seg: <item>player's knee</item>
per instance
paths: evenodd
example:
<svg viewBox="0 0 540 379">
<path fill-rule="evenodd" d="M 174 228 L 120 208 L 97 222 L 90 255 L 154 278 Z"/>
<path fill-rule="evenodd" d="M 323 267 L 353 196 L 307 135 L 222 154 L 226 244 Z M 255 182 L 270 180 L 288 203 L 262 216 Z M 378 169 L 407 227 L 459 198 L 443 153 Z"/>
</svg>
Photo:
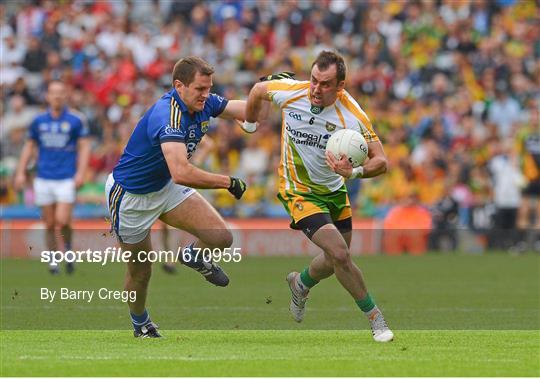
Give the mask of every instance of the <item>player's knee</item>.
<svg viewBox="0 0 540 379">
<path fill-rule="evenodd" d="M 332 269 L 334 265 L 332 257 L 327 251 L 324 251 L 324 258 L 320 263 L 325 267 L 328 269 Z"/>
<path fill-rule="evenodd" d="M 335 268 L 336 266 L 346 268 L 350 266 L 352 262 L 349 249 L 344 244 L 343 246 L 339 246 L 333 249 L 332 250 L 330 254 L 332 258 L 332 261 Z"/>
<path fill-rule="evenodd" d="M 233 237 L 231 231 L 227 229 L 216 231 L 212 231 L 211 235 L 207 236 L 204 242 L 209 245 L 213 248 L 217 248 L 222 249 L 227 248 L 231 246 L 233 242 Z"/>
<path fill-rule="evenodd" d="M 220 234 L 219 241 L 219 248 L 228 248 L 232 246 L 233 242 L 233 236 L 230 230 L 226 229 L 227 230 L 223 230 Z"/>
</svg>

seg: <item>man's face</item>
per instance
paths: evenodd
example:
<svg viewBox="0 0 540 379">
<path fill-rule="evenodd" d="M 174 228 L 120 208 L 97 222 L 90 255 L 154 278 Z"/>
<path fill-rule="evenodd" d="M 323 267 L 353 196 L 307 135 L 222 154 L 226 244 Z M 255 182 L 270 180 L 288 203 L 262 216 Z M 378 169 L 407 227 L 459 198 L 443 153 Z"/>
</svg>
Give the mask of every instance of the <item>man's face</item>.
<svg viewBox="0 0 540 379">
<path fill-rule="evenodd" d="M 49 85 L 46 97 L 47 101 L 52 109 L 57 110 L 61 110 L 65 106 L 66 102 L 66 91 L 65 87 L 62 83 L 58 82 L 54 82 Z"/>
<path fill-rule="evenodd" d="M 310 100 L 312 105 L 323 107 L 331 105 L 336 101 L 338 91 L 344 88 L 344 80 L 338 83 L 337 78 L 336 65 L 334 64 L 328 67 L 325 71 L 321 71 L 317 65 L 314 65 L 311 72 L 310 89 Z"/>
<path fill-rule="evenodd" d="M 178 80 L 174 80 L 174 85 L 180 96 L 180 97 L 187 107 L 190 112 L 195 112 L 202 111 L 206 101 L 209 96 L 210 90 L 213 84 L 211 75 L 203 75 L 197 72 L 195 75 L 194 80 L 187 86 Z"/>
</svg>

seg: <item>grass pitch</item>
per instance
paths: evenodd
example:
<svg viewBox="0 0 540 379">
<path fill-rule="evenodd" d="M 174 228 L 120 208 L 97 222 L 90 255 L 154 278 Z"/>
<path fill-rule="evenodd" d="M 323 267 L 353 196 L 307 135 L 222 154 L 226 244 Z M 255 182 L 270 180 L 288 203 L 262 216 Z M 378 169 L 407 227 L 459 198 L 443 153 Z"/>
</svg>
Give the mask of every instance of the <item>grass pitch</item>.
<svg viewBox="0 0 540 379">
<path fill-rule="evenodd" d="M 41 287 L 97 290 L 102 287 L 121 290 L 124 270 L 122 265 L 99 266 L 94 264 L 80 264 L 75 275 L 51 277 L 43 264 L 35 261 L 1 260 L 1 349 L 0 375 L 8 376 L 540 376 L 540 256 L 529 254 L 517 257 L 500 254 L 474 256 L 455 254 L 418 257 L 358 257 L 354 259 L 364 271 L 370 290 L 396 335 L 395 342 L 379 345 L 372 341 L 367 322 L 348 295 L 332 277 L 312 290 L 304 323 L 296 324 L 288 314 L 289 291 L 284 278 L 289 271 L 303 269 L 310 258 L 245 258 L 239 263 L 223 265 L 232 278 L 230 286 L 224 289 L 210 286 L 196 273 L 181 266 L 178 276 L 167 276 L 156 266 L 151 283 L 148 308 L 153 320 L 161 325 L 165 338 L 158 340 L 139 340 L 132 337 L 126 304 L 108 300 L 44 302 L 39 297 Z"/>
<path fill-rule="evenodd" d="M 135 340 L 123 331 L 17 331 L 3 334 L 2 374 L 12 376 L 54 375 L 63 376 L 233 376 L 469 376 L 538 376 L 538 355 L 530 354 L 539 349 L 540 333 L 521 331 L 398 331 L 396 340 L 389 344 L 374 344 L 369 333 L 354 331 L 180 331 L 164 330 L 167 338 L 159 340 Z"/>
</svg>

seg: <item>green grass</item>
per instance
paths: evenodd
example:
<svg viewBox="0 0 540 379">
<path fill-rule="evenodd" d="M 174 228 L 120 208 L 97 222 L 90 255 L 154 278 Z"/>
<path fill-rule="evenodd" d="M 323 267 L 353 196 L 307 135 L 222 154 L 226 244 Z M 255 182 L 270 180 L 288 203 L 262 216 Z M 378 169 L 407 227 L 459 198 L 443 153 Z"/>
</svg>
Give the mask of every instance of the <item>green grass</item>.
<svg viewBox="0 0 540 379">
<path fill-rule="evenodd" d="M 469 331 L 465 333 L 454 331 L 398 331 L 396 340 L 390 344 L 375 344 L 368 333 L 353 331 L 164 331 L 168 338 L 160 340 L 135 340 L 122 331 L 109 331 L 97 333 L 93 331 L 17 331 L 2 334 L 2 375 L 13 376 L 68 376 L 79 375 L 103 376 L 365 376 L 539 376 L 538 356 L 530 353 L 539 350 L 540 333 L 521 331 Z"/>
<path fill-rule="evenodd" d="M 359 257 L 354 259 L 365 273 L 369 288 L 395 332 L 396 340 L 389 344 L 377 344 L 372 341 L 367 322 L 352 300 L 334 278 L 323 281 L 312 292 L 303 324 L 294 323 L 288 313 L 289 292 L 284 279 L 288 271 L 302 269 L 310 258 L 245 258 L 239 263 L 223 265 L 232 278 L 229 288 L 217 288 L 209 285 L 196 273 L 181 267 L 178 276 L 168 276 L 156 267 L 149 292 L 148 308 L 154 321 L 160 324 L 166 338 L 159 340 L 136 340 L 131 336 L 127 305 L 108 300 L 45 302 L 39 299 L 40 287 L 83 289 L 122 289 L 124 270 L 123 265 L 80 264 L 75 275 L 51 277 L 40 262 L 25 260 L 1 260 L 1 375 L 8 376 L 307 376 L 540 376 L 540 256 L 531 254 L 512 256 L 503 254 L 473 255 L 433 255 L 421 257 Z"/>
</svg>

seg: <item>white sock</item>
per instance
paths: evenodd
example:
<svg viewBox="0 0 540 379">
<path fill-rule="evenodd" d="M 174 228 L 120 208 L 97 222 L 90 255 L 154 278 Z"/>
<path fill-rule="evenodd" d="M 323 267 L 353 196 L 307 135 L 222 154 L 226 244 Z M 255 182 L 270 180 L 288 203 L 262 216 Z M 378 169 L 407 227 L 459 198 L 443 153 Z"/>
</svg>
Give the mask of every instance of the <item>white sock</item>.
<svg viewBox="0 0 540 379">
<path fill-rule="evenodd" d="M 298 290 L 302 292 L 308 292 L 309 290 L 309 288 L 304 285 L 301 281 L 300 275 L 297 275 L 295 282 L 295 284 Z"/>
<path fill-rule="evenodd" d="M 367 312 L 365 312 L 365 315 L 369 318 L 367 319 L 371 320 L 377 315 L 375 314 L 381 313 L 378 307 L 376 305 L 373 309 Z"/>
</svg>

